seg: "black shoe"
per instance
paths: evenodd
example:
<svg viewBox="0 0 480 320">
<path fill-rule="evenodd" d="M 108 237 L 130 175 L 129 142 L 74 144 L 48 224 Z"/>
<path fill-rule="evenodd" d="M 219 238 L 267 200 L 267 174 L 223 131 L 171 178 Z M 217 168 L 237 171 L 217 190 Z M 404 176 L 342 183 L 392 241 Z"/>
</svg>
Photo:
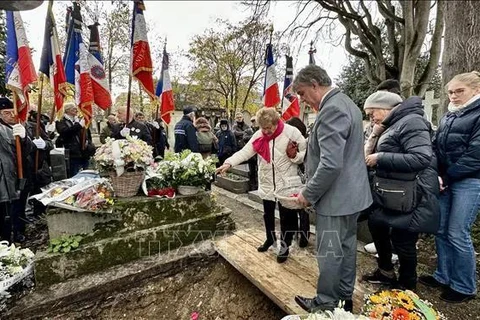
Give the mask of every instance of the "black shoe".
<svg viewBox="0 0 480 320">
<path fill-rule="evenodd" d="M 300 237 L 299 243 L 299 247 L 302 248 L 304 248 L 308 246 L 308 239 L 304 237 Z"/>
<path fill-rule="evenodd" d="M 454 290 L 450 288 L 448 288 L 440 295 L 440 299 L 449 303 L 461 303 L 475 298 L 477 296 L 475 295 L 469 295 L 463 294 Z"/>
<path fill-rule="evenodd" d="M 407 284 L 398 282 L 390 285 L 391 290 L 392 289 L 396 289 L 401 290 L 403 291 L 408 290 L 415 292 L 417 288 L 416 283 Z"/>
<path fill-rule="evenodd" d="M 395 276 L 392 277 L 386 276 L 379 268 L 372 273 L 367 275 L 362 276 L 362 280 L 374 284 L 394 285 L 397 283 L 396 278 Z"/>
<path fill-rule="evenodd" d="M 273 245 L 275 241 L 273 240 L 268 240 L 268 239 L 263 243 L 265 244 L 263 244 L 257 248 L 257 251 L 260 252 L 266 252 L 269 248 L 269 247 Z"/>
<path fill-rule="evenodd" d="M 289 253 L 289 248 L 283 249 L 285 248 L 281 248 L 284 250 L 281 250 L 277 256 L 277 262 L 279 263 L 283 263 L 287 261 Z"/>
<path fill-rule="evenodd" d="M 418 278 L 418 282 L 428 287 L 435 288 L 449 288 L 448 285 L 442 283 L 438 281 L 432 276 L 428 275 L 429 276 L 421 276 Z"/>
<path fill-rule="evenodd" d="M 295 296 L 295 300 L 296 302 L 301 308 L 310 313 L 314 313 L 318 311 L 328 311 L 326 310 L 333 311 L 334 309 L 335 308 L 331 306 L 318 304 L 318 303 L 315 298 L 307 298 L 299 296 Z"/>
<path fill-rule="evenodd" d="M 350 299 L 345 299 L 343 305 L 343 309 L 347 312 L 353 312 L 353 301 Z"/>
</svg>

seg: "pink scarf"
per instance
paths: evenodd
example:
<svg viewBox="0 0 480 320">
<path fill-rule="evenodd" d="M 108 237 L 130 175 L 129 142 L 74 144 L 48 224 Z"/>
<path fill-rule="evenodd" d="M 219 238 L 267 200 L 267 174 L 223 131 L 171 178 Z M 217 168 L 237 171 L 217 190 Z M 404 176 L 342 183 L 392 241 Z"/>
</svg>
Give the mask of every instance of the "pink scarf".
<svg viewBox="0 0 480 320">
<path fill-rule="evenodd" d="M 269 146 L 269 142 L 279 136 L 283 131 L 284 127 L 284 123 L 280 120 L 279 119 L 275 132 L 271 135 L 269 136 L 262 134 L 262 136 L 253 141 L 253 147 L 257 154 L 258 154 L 268 163 L 270 163 L 271 159 L 270 149 Z"/>
</svg>

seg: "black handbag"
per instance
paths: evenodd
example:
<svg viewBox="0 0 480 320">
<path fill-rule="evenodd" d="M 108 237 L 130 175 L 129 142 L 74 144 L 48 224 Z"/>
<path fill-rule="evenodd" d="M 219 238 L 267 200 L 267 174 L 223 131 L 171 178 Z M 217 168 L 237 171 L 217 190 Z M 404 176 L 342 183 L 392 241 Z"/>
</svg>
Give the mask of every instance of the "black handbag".
<svg viewBox="0 0 480 320">
<path fill-rule="evenodd" d="M 395 213 L 411 213 L 417 206 L 419 202 L 419 196 L 417 192 L 418 176 L 411 180 L 403 180 L 381 177 L 374 175 L 373 181 L 372 196 L 375 204 L 383 208 L 394 212 Z"/>
</svg>

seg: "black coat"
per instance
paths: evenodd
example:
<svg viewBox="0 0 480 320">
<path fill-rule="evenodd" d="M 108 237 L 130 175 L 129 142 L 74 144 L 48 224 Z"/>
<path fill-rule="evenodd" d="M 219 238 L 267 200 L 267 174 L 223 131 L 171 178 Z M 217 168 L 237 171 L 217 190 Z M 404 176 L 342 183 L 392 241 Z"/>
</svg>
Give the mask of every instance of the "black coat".
<svg viewBox="0 0 480 320">
<path fill-rule="evenodd" d="M 56 129 L 59 134 L 56 143 L 56 147 L 63 147 L 69 150 L 69 157 L 72 159 L 88 159 L 95 154 L 95 147 L 92 141 L 91 133 L 89 129 L 86 130 L 85 141 L 84 145 L 85 149 L 82 149 L 82 145 L 81 141 L 82 137 L 82 126 L 77 122 L 73 122 L 65 117 L 62 118 L 62 119 L 56 122 Z"/>
<path fill-rule="evenodd" d="M 148 145 L 153 146 L 152 136 L 150 131 L 146 125 L 138 121 L 132 120 L 126 127 L 130 129 L 130 137 L 136 137 L 141 140 L 147 143 Z M 114 125 L 112 129 L 112 133 L 111 137 L 117 140 L 126 139 L 120 133 L 125 126 L 122 122 Z"/>
<path fill-rule="evenodd" d="M 197 136 L 197 130 L 194 125 L 191 119 L 185 114 L 180 121 L 176 124 L 174 129 L 175 141 L 174 149 L 175 153 L 179 153 L 186 149 L 190 150 L 193 152 L 199 152 L 199 148 Z"/>
<path fill-rule="evenodd" d="M 29 164 L 28 169 L 30 172 L 30 177 L 32 178 L 32 182 L 35 187 L 40 188 L 45 186 L 49 184 L 52 180 L 52 172 L 50 168 L 49 161 L 49 156 L 50 152 L 54 147 L 53 143 L 44 129 L 43 125 L 41 125 L 40 130 L 40 137 L 45 141 L 46 145 L 45 149 L 39 150 L 38 165 L 38 169 L 35 173 L 35 166 L 37 147 L 32 148 L 32 150 L 29 155 Z M 36 132 L 36 121 L 26 121 L 26 129 L 28 137 L 32 140 L 36 139 L 35 138 Z"/>
<path fill-rule="evenodd" d="M 456 112 L 448 112 L 441 120 L 437 131 L 434 145 L 439 161 L 439 173 L 444 179 L 445 184 L 467 178 L 475 178 L 480 179 L 480 99 L 463 109 Z"/>
<path fill-rule="evenodd" d="M 413 212 L 408 214 L 400 214 L 391 212 L 381 207 L 375 208 L 369 219 L 384 223 L 394 228 L 403 229 L 413 232 L 436 233 L 439 227 L 439 188 L 436 158 L 432 148 L 431 139 L 431 125 L 423 118 L 424 112 L 420 97 L 410 97 L 390 113 L 383 123 L 386 129 L 380 137 L 377 144 L 375 152 L 379 153 L 377 161 L 376 174 L 380 176 L 401 179 L 400 177 L 412 179 L 418 176 L 417 193 L 419 197 L 419 204 Z"/>
</svg>

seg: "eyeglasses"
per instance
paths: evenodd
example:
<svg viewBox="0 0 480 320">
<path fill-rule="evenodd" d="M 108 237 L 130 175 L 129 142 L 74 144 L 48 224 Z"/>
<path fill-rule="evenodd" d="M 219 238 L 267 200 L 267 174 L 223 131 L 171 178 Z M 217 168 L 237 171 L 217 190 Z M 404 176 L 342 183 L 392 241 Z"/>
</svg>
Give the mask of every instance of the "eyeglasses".
<svg viewBox="0 0 480 320">
<path fill-rule="evenodd" d="M 459 88 L 461 89 L 457 89 L 452 91 L 453 90 L 448 90 L 447 92 L 449 96 L 451 96 L 455 94 L 456 96 L 460 96 L 464 94 L 466 90 L 465 88 Z"/>
</svg>

